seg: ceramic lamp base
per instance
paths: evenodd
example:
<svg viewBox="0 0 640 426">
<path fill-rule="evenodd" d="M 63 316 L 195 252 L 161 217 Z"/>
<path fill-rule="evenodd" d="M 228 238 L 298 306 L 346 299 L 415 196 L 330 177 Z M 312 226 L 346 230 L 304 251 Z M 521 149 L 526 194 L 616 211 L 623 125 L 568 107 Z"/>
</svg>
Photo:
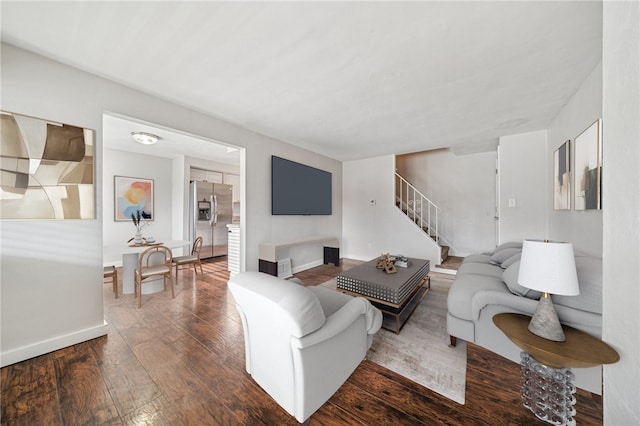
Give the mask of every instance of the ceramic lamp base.
<svg viewBox="0 0 640 426">
<path fill-rule="evenodd" d="M 527 329 L 532 333 L 540 337 L 553 341 L 562 342 L 566 340 L 564 333 L 551 299 L 550 293 L 544 293 L 537 304 L 536 309 Z"/>
</svg>

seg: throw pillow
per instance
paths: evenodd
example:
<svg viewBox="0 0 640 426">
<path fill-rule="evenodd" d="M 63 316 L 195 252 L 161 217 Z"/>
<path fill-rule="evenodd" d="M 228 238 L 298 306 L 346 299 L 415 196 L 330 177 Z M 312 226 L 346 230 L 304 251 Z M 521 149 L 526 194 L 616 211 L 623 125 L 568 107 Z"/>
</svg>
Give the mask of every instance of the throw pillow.
<svg viewBox="0 0 640 426">
<path fill-rule="evenodd" d="M 521 241 L 519 242 L 507 242 L 499 245 L 495 248 L 494 253 L 496 253 L 505 249 L 512 248 L 522 248 L 523 243 Z"/>
<path fill-rule="evenodd" d="M 502 278 L 511 293 L 515 295 L 525 297 L 531 299 L 538 300 L 542 294 L 538 291 L 527 288 L 517 283 L 518 278 L 520 261 L 518 260 L 509 266 L 503 273 Z"/>
<path fill-rule="evenodd" d="M 501 266 L 503 269 L 507 269 L 510 266 L 517 261 L 519 261 L 521 257 L 521 252 L 512 256 L 506 260 L 502 262 Z"/>
<path fill-rule="evenodd" d="M 511 257 L 521 252 L 522 248 L 506 248 L 495 253 L 489 258 L 489 262 L 495 265 L 499 266 L 505 261 Z"/>
</svg>

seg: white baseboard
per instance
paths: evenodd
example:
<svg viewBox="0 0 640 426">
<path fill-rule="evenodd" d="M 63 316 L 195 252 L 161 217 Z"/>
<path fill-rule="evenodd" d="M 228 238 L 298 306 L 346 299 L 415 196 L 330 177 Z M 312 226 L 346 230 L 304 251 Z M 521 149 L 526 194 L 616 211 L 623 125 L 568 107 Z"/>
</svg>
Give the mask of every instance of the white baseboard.
<svg viewBox="0 0 640 426">
<path fill-rule="evenodd" d="M 292 268 L 292 273 L 297 273 L 318 266 L 323 265 L 323 260 L 315 260 L 317 261 L 310 262 L 306 264 L 293 267 Z"/>
<path fill-rule="evenodd" d="M 0 352 L 0 368 L 54 351 L 76 344 L 102 336 L 107 335 L 107 323 L 105 322 L 101 325 L 89 328 L 65 335 L 56 337 L 25 346 L 5 352 Z"/>
</svg>

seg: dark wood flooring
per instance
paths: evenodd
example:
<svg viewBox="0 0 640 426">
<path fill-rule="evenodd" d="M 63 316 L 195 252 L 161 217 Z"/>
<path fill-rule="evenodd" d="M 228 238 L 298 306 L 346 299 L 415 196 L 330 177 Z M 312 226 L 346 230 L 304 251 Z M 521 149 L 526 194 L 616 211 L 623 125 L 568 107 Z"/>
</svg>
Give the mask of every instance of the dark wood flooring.
<svg viewBox="0 0 640 426">
<path fill-rule="evenodd" d="M 207 262 L 205 274 L 195 277 L 192 270 L 181 271 L 174 300 L 168 291 L 144 296 L 142 308 L 138 309 L 132 294 L 115 299 L 109 285 L 104 286 L 106 319 L 109 325 L 109 335 L 5 367 L 1 371 L 1 425 L 293 425 L 297 423 L 255 384 L 245 372 L 242 329 L 232 298 L 226 289 L 226 260 Z M 514 425 L 547 424 L 538 420 L 521 404 L 519 396 L 519 366 L 479 347 L 469 344 L 466 392 L 466 405 L 460 405 L 369 361 L 365 360 L 332 398 L 311 417 L 310 425 Z M 578 391 L 577 425 L 602 425 L 602 408 L 586 392 Z M 320 284 L 353 264 L 346 259 L 341 267 L 321 266 L 297 275 L 308 284 Z"/>
</svg>

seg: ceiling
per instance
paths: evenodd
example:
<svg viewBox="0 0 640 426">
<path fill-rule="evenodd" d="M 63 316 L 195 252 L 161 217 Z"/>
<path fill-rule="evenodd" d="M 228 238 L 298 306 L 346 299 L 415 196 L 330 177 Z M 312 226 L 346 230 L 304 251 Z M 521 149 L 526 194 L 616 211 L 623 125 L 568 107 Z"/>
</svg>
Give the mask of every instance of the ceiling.
<svg viewBox="0 0 640 426">
<path fill-rule="evenodd" d="M 106 148 L 172 159 L 182 155 L 186 156 L 240 166 L 240 150 L 214 141 L 206 140 L 196 136 L 178 132 L 173 130 L 115 115 L 105 114 L 103 118 L 103 143 Z M 151 145 L 145 145 L 135 142 L 132 138 L 131 132 L 142 132 L 154 134 L 159 137 L 158 143 Z"/>
<path fill-rule="evenodd" d="M 1 40 L 173 102 L 341 161 L 451 147 L 465 153 L 490 148 L 500 136 L 546 128 L 601 59 L 602 29 L 602 3 L 597 1 L 543 2 L 267 2 L 1 2 Z"/>
</svg>

